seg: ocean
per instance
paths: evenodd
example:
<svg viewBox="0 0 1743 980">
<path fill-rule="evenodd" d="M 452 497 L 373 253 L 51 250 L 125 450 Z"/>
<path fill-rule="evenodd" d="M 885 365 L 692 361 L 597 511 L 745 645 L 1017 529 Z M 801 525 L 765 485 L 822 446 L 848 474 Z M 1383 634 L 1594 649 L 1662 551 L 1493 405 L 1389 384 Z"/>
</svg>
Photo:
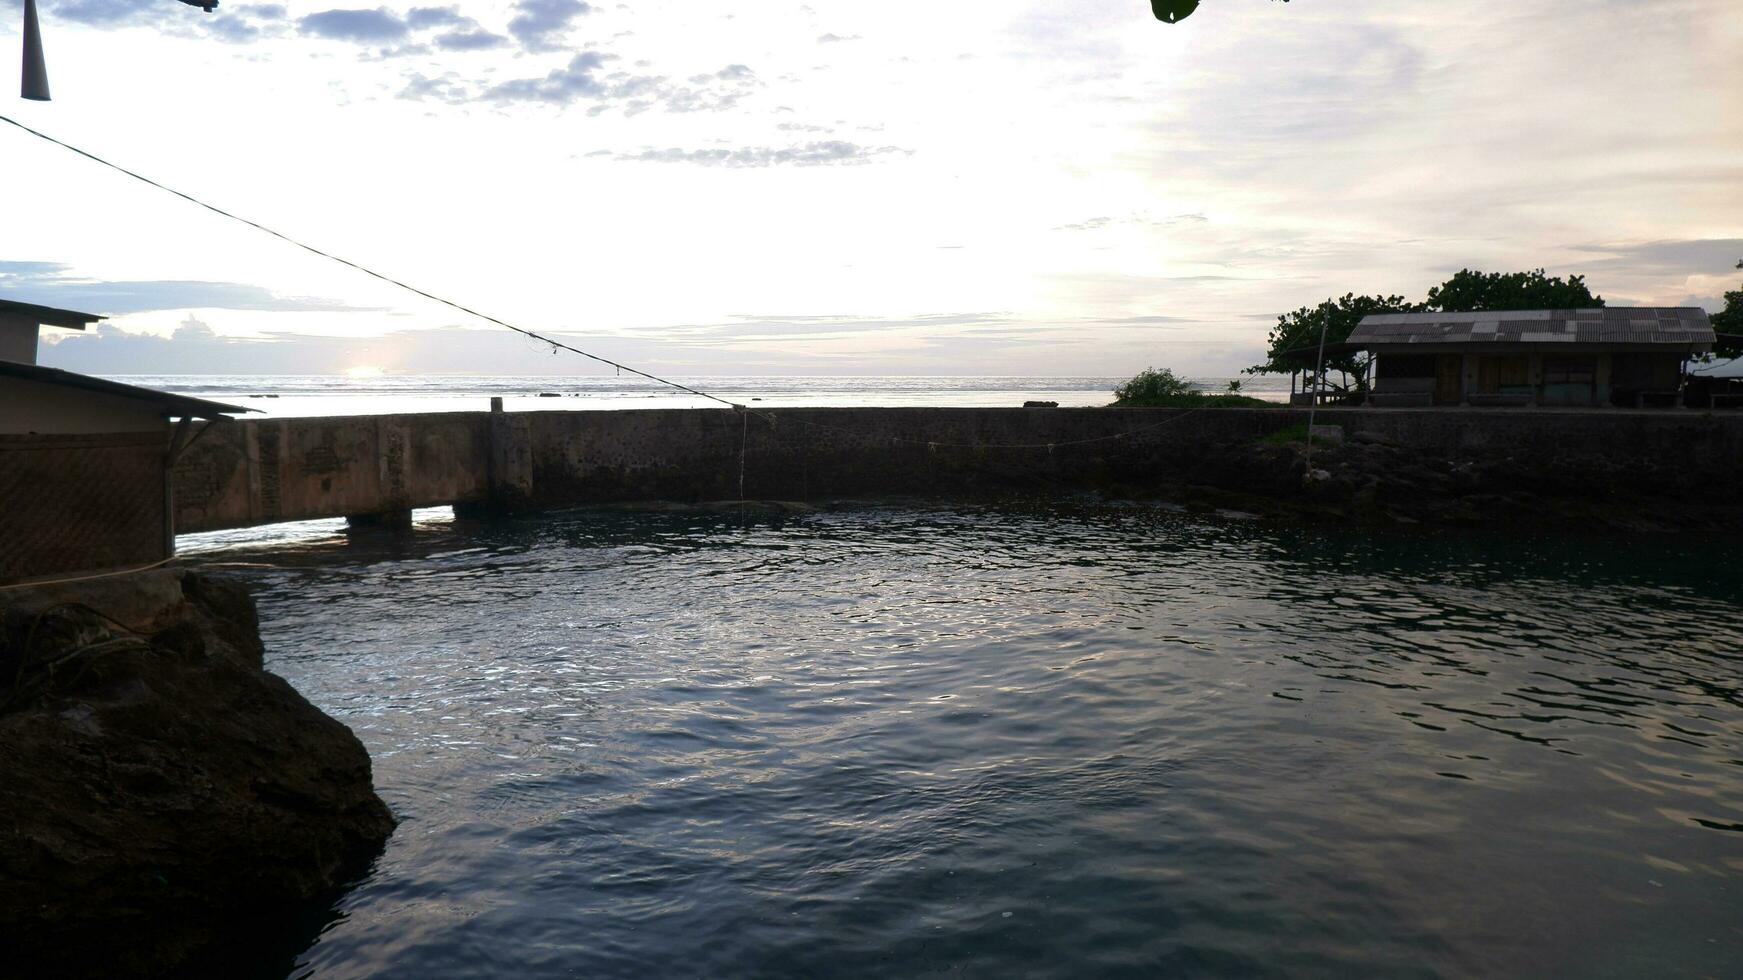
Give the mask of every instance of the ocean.
<svg viewBox="0 0 1743 980">
<path fill-rule="evenodd" d="M 286 417 L 488 410 L 491 397 L 502 397 L 507 411 L 712 407 L 720 405 L 634 376 L 588 374 L 573 376 L 453 376 L 115 375 L 111 379 L 253 409 L 269 417 Z M 958 377 L 789 377 L 677 376 L 673 380 L 738 403 L 778 407 L 813 406 L 862 406 L 1019 407 L 1028 400 L 1055 401 L 1066 407 L 1108 405 L 1121 378 L 964 376 Z M 1244 395 L 1287 402 L 1288 380 L 1276 377 L 1199 379 L 1196 383 L 1207 391 L 1225 391 L 1230 381 L 1239 381 Z"/>
</svg>

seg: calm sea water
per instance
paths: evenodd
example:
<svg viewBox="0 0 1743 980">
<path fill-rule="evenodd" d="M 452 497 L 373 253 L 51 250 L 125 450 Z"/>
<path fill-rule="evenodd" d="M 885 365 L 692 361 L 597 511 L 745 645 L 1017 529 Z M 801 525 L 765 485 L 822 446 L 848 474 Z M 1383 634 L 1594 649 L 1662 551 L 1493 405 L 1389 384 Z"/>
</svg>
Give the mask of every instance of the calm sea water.
<svg viewBox="0 0 1743 980">
<path fill-rule="evenodd" d="M 417 375 L 367 377 L 260 375 L 117 375 L 116 380 L 242 406 L 274 417 L 487 410 L 490 397 L 503 397 L 507 411 L 719 407 L 717 403 L 629 375 L 524 376 L 516 377 Z M 1028 400 L 1054 401 L 1065 407 L 1099 406 L 1112 402 L 1112 391 L 1124 378 L 974 376 L 948 377 L 866 376 L 770 377 L 674 377 L 695 388 L 742 404 L 761 403 L 766 407 L 821 406 L 887 406 L 1018 407 Z M 1225 391 L 1229 381 L 1239 381 L 1245 394 L 1277 401 L 1287 401 L 1288 378 L 1205 378 L 1194 382 L 1208 391 Z"/>
<path fill-rule="evenodd" d="M 270 667 L 355 730 L 373 754 L 378 788 L 403 822 L 372 871 L 344 897 L 324 934 L 279 973 L 318 978 L 924 976 L 1737 976 L 1743 955 L 1743 581 L 1727 548 L 1685 539 L 1580 540 L 1315 530 L 1189 517 L 1151 507 L 857 508 L 791 516 L 581 511 L 485 528 L 426 522 L 411 534 L 345 537 L 326 525 L 293 540 L 222 551 L 235 534 L 189 542 L 209 558 L 269 566 L 237 569 L 258 587 Z"/>
</svg>

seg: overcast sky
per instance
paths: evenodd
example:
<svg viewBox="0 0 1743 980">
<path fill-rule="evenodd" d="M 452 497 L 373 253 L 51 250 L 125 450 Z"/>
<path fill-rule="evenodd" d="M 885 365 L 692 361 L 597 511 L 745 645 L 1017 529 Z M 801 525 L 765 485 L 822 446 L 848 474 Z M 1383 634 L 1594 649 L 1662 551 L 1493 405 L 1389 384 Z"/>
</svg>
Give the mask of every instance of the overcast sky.
<svg viewBox="0 0 1743 980">
<path fill-rule="evenodd" d="M 362 8 L 227 1 L 213 15 L 171 0 L 40 0 L 53 103 L 5 99 L 1 113 L 269 225 L 530 328 L 555 331 L 657 371 L 737 373 L 1126 375 L 1147 364 L 1223 376 L 1257 361 L 1276 313 L 1349 291 L 1420 294 L 1461 267 L 1582 273 L 1610 302 L 1717 306 L 1743 258 L 1743 18 L 1730 0 L 1210 0 L 1179 26 L 1156 23 L 1143 0 L 612 4 L 551 0 Z M 111 315 L 109 335 L 46 362 L 150 370 L 583 372 L 586 366 L 304 254 L 0 125 L 0 296 Z M 1 0 L 0 78 L 16 78 L 20 2 Z"/>
</svg>

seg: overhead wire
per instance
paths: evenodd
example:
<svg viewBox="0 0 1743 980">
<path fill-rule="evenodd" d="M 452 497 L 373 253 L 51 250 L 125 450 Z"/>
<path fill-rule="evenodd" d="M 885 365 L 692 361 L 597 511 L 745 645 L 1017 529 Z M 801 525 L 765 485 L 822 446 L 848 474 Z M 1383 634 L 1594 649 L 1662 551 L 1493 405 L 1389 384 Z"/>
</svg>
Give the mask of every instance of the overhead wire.
<svg viewBox="0 0 1743 980">
<path fill-rule="evenodd" d="M 551 347 L 552 351 L 565 350 L 601 364 L 728 407 L 747 416 L 755 414 L 773 427 L 780 417 L 770 411 L 753 408 L 572 345 L 542 333 L 509 322 L 322 249 L 273 228 L 210 203 L 40 131 L 1 113 L 0 120 L 26 133 L 218 215 L 248 226 L 300 249 L 452 309 L 506 329 Z M 1013 450 L 1043 449 L 1047 450 L 1121 440 L 1140 433 L 1165 426 L 1199 410 L 1192 409 L 1156 423 L 1108 435 L 1075 440 L 1029 443 L 956 443 L 892 436 L 885 439 L 898 444 L 924 445 L 932 449 Z M 865 438 L 865 432 L 806 418 L 787 416 L 787 420 L 810 427 L 834 431 Z M 747 429 L 741 433 L 740 488 L 742 497 L 744 441 L 748 439 Z"/>
<path fill-rule="evenodd" d="M 590 352 L 532 330 L 523 328 L 324 250 L 267 226 L 214 205 L 35 129 L 5 115 L 0 115 L 0 120 L 36 137 L 219 215 L 246 225 L 301 249 L 448 307 L 550 345 L 684 392 L 742 410 L 741 405 L 697 389 Z"/>
</svg>

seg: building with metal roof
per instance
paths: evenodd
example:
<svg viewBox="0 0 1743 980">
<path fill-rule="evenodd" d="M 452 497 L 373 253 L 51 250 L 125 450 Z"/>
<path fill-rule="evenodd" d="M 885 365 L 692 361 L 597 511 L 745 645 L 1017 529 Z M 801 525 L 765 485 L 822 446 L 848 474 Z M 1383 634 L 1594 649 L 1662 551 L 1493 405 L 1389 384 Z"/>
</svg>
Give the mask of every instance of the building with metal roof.
<svg viewBox="0 0 1743 980">
<path fill-rule="evenodd" d="M 1401 406 L 1459 405 L 1472 406 L 1640 406 L 1677 404 L 1687 360 L 1711 349 L 1716 337 L 1707 313 L 1699 308 L 1649 308 L 1607 307 L 1594 309 L 1436 313 L 1376 314 L 1364 318 L 1340 348 L 1365 351 L 1372 355 L 1370 404 Z"/>
</svg>

